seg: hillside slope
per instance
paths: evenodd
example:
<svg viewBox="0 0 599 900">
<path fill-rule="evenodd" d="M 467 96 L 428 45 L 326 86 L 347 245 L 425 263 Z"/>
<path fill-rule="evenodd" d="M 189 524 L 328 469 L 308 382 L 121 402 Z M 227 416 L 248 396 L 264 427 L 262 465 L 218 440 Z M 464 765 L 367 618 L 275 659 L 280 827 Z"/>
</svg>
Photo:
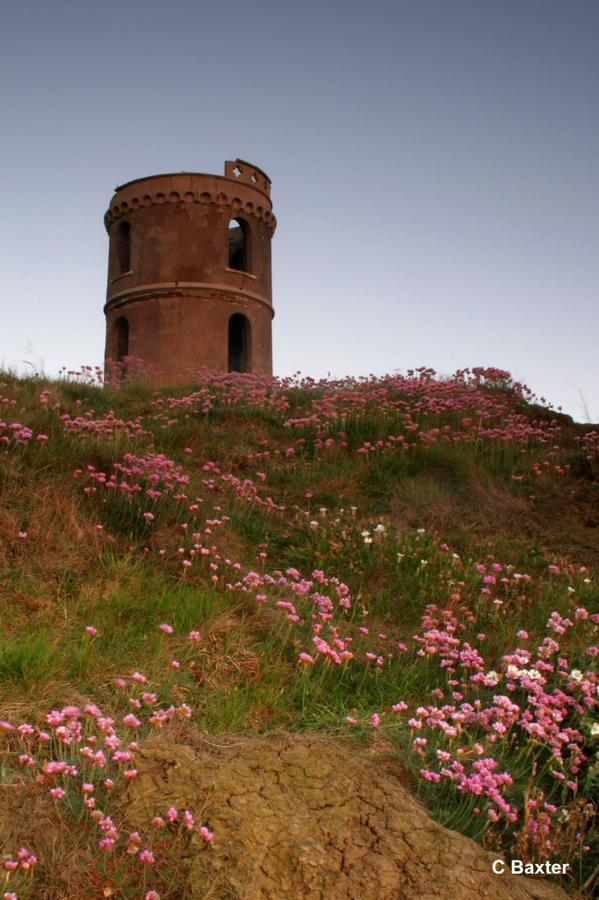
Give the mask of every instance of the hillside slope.
<svg viewBox="0 0 599 900">
<path fill-rule="evenodd" d="M 446 380 L 423 368 L 404 376 L 323 382 L 203 373 L 189 390 L 157 391 L 138 383 L 101 387 L 87 371 L 56 381 L 0 376 L 0 560 L 3 587 L 0 642 L 0 710 L 4 784 L 0 798 L 0 831 L 8 890 L 21 897 L 189 897 L 190 843 L 221 862 L 229 857 L 208 809 L 157 808 L 145 824 L 129 820 L 145 747 L 160 739 L 167 747 L 240 741 L 272 732 L 319 734 L 376 766 L 420 798 L 440 823 L 515 859 L 570 863 L 570 873 L 557 879 L 561 888 L 591 892 L 596 881 L 597 846 L 592 827 L 597 804 L 599 727 L 596 721 L 599 535 L 598 431 L 552 412 L 501 370 L 468 369 Z M 217 881 L 204 896 L 271 896 L 275 893 L 235 894 Z M 27 798 L 18 817 L 13 797 Z"/>
</svg>

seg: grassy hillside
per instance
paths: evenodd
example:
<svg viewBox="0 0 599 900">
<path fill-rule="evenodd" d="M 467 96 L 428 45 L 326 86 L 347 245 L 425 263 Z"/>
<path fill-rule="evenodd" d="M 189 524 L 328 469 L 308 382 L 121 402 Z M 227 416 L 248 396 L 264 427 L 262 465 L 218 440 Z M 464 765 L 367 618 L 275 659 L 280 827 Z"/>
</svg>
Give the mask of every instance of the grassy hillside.
<svg viewBox="0 0 599 900">
<path fill-rule="evenodd" d="M 54 382 L 0 375 L 0 563 L 2 578 L 0 649 L 0 745 L 4 786 L 0 794 L 0 838 L 8 897 L 179 897 L 186 841 L 218 841 L 199 810 L 158 815 L 143 833 L 130 833 L 125 822 L 127 783 L 135 778 L 135 744 L 156 731 L 187 742 L 194 736 L 313 730 L 379 755 L 391 772 L 418 794 L 441 823 L 519 858 L 571 862 L 569 886 L 591 892 L 598 855 L 592 832 L 599 783 L 596 662 L 599 615 L 599 432 L 554 413 L 501 370 L 465 370 L 446 380 L 423 368 L 406 376 L 323 382 L 206 374 L 187 390 L 154 390 L 137 384 L 103 388 L 85 371 Z"/>
</svg>

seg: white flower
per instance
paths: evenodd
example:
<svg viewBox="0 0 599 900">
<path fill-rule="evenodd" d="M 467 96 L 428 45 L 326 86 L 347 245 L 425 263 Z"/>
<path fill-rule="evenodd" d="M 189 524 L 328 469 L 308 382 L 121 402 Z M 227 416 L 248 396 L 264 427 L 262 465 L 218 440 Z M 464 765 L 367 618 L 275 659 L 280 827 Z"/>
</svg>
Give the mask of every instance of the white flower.
<svg viewBox="0 0 599 900">
<path fill-rule="evenodd" d="M 576 683 L 581 683 L 584 677 L 583 673 L 580 670 L 574 669 L 570 672 L 570 679 Z"/>
<path fill-rule="evenodd" d="M 591 725 L 590 732 L 591 736 L 595 737 L 599 736 L 599 723 L 594 723 Z"/>
</svg>

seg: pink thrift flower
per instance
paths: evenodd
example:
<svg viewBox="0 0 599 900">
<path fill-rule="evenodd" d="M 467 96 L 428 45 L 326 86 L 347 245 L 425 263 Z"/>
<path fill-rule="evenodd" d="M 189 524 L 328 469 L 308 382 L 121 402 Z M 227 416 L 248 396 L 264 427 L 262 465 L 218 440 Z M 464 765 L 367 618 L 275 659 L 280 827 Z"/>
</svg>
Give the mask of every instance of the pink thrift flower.
<svg viewBox="0 0 599 900">
<path fill-rule="evenodd" d="M 58 787 L 50 790 L 50 794 L 52 798 L 56 800 L 60 800 L 64 798 L 66 791 L 62 788 Z"/>
<path fill-rule="evenodd" d="M 153 890 L 149 890 L 145 896 L 145 900 L 160 900 L 160 895 L 155 891 Z"/>
<path fill-rule="evenodd" d="M 132 714 L 127 714 L 122 720 L 124 724 L 128 727 L 133 728 L 137 728 L 141 725 L 141 721 L 137 717 Z"/>
<path fill-rule="evenodd" d="M 171 668 L 175 670 L 181 669 L 180 668 L 180 662 L 176 660 L 172 660 L 171 664 Z"/>
<path fill-rule="evenodd" d="M 303 663 L 311 665 L 314 665 L 315 661 L 312 656 L 304 652 L 299 654 L 298 660 Z"/>
<path fill-rule="evenodd" d="M 374 713 L 371 717 L 371 722 L 374 727 L 376 727 L 380 726 L 381 722 L 381 718 L 379 714 L 378 713 Z"/>
<path fill-rule="evenodd" d="M 176 821 L 178 817 L 178 812 L 177 808 L 173 807 L 171 807 L 167 812 L 167 817 L 168 821 L 172 823 Z"/>
<path fill-rule="evenodd" d="M 214 840 L 214 835 L 206 826 L 202 826 L 199 831 L 201 836 L 206 842 L 210 842 Z"/>
<path fill-rule="evenodd" d="M 190 632 L 188 636 L 190 641 L 197 643 L 201 642 L 202 638 L 202 635 L 200 631 L 195 630 Z"/>
<path fill-rule="evenodd" d="M 170 625 L 166 623 L 164 623 L 159 625 L 159 629 L 166 634 L 170 634 L 169 635 L 174 633 L 174 628 Z"/>
<path fill-rule="evenodd" d="M 148 865 L 153 865 L 155 862 L 155 858 L 151 850 L 145 849 L 139 855 L 139 859 L 143 864 Z"/>
<path fill-rule="evenodd" d="M 97 636 L 98 632 L 96 628 L 93 626 L 87 626 L 85 630 L 88 635 L 92 637 L 93 637 Z"/>
</svg>

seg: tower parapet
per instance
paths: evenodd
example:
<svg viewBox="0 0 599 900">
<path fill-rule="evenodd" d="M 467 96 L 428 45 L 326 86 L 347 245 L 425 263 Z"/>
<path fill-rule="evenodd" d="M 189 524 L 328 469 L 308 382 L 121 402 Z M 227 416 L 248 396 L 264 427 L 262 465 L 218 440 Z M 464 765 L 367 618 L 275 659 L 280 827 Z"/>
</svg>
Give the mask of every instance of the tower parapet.
<svg viewBox="0 0 599 900">
<path fill-rule="evenodd" d="M 133 180 L 116 188 L 104 220 L 110 241 L 106 306 L 106 360 L 123 362 L 128 356 L 140 359 L 156 372 L 158 383 L 173 384 L 189 381 L 194 371 L 205 365 L 221 371 L 247 371 L 262 374 L 272 374 L 272 321 L 271 238 L 277 225 L 270 198 L 271 181 L 261 169 L 242 160 L 226 161 L 224 176 L 196 173 L 163 174 Z"/>
</svg>

